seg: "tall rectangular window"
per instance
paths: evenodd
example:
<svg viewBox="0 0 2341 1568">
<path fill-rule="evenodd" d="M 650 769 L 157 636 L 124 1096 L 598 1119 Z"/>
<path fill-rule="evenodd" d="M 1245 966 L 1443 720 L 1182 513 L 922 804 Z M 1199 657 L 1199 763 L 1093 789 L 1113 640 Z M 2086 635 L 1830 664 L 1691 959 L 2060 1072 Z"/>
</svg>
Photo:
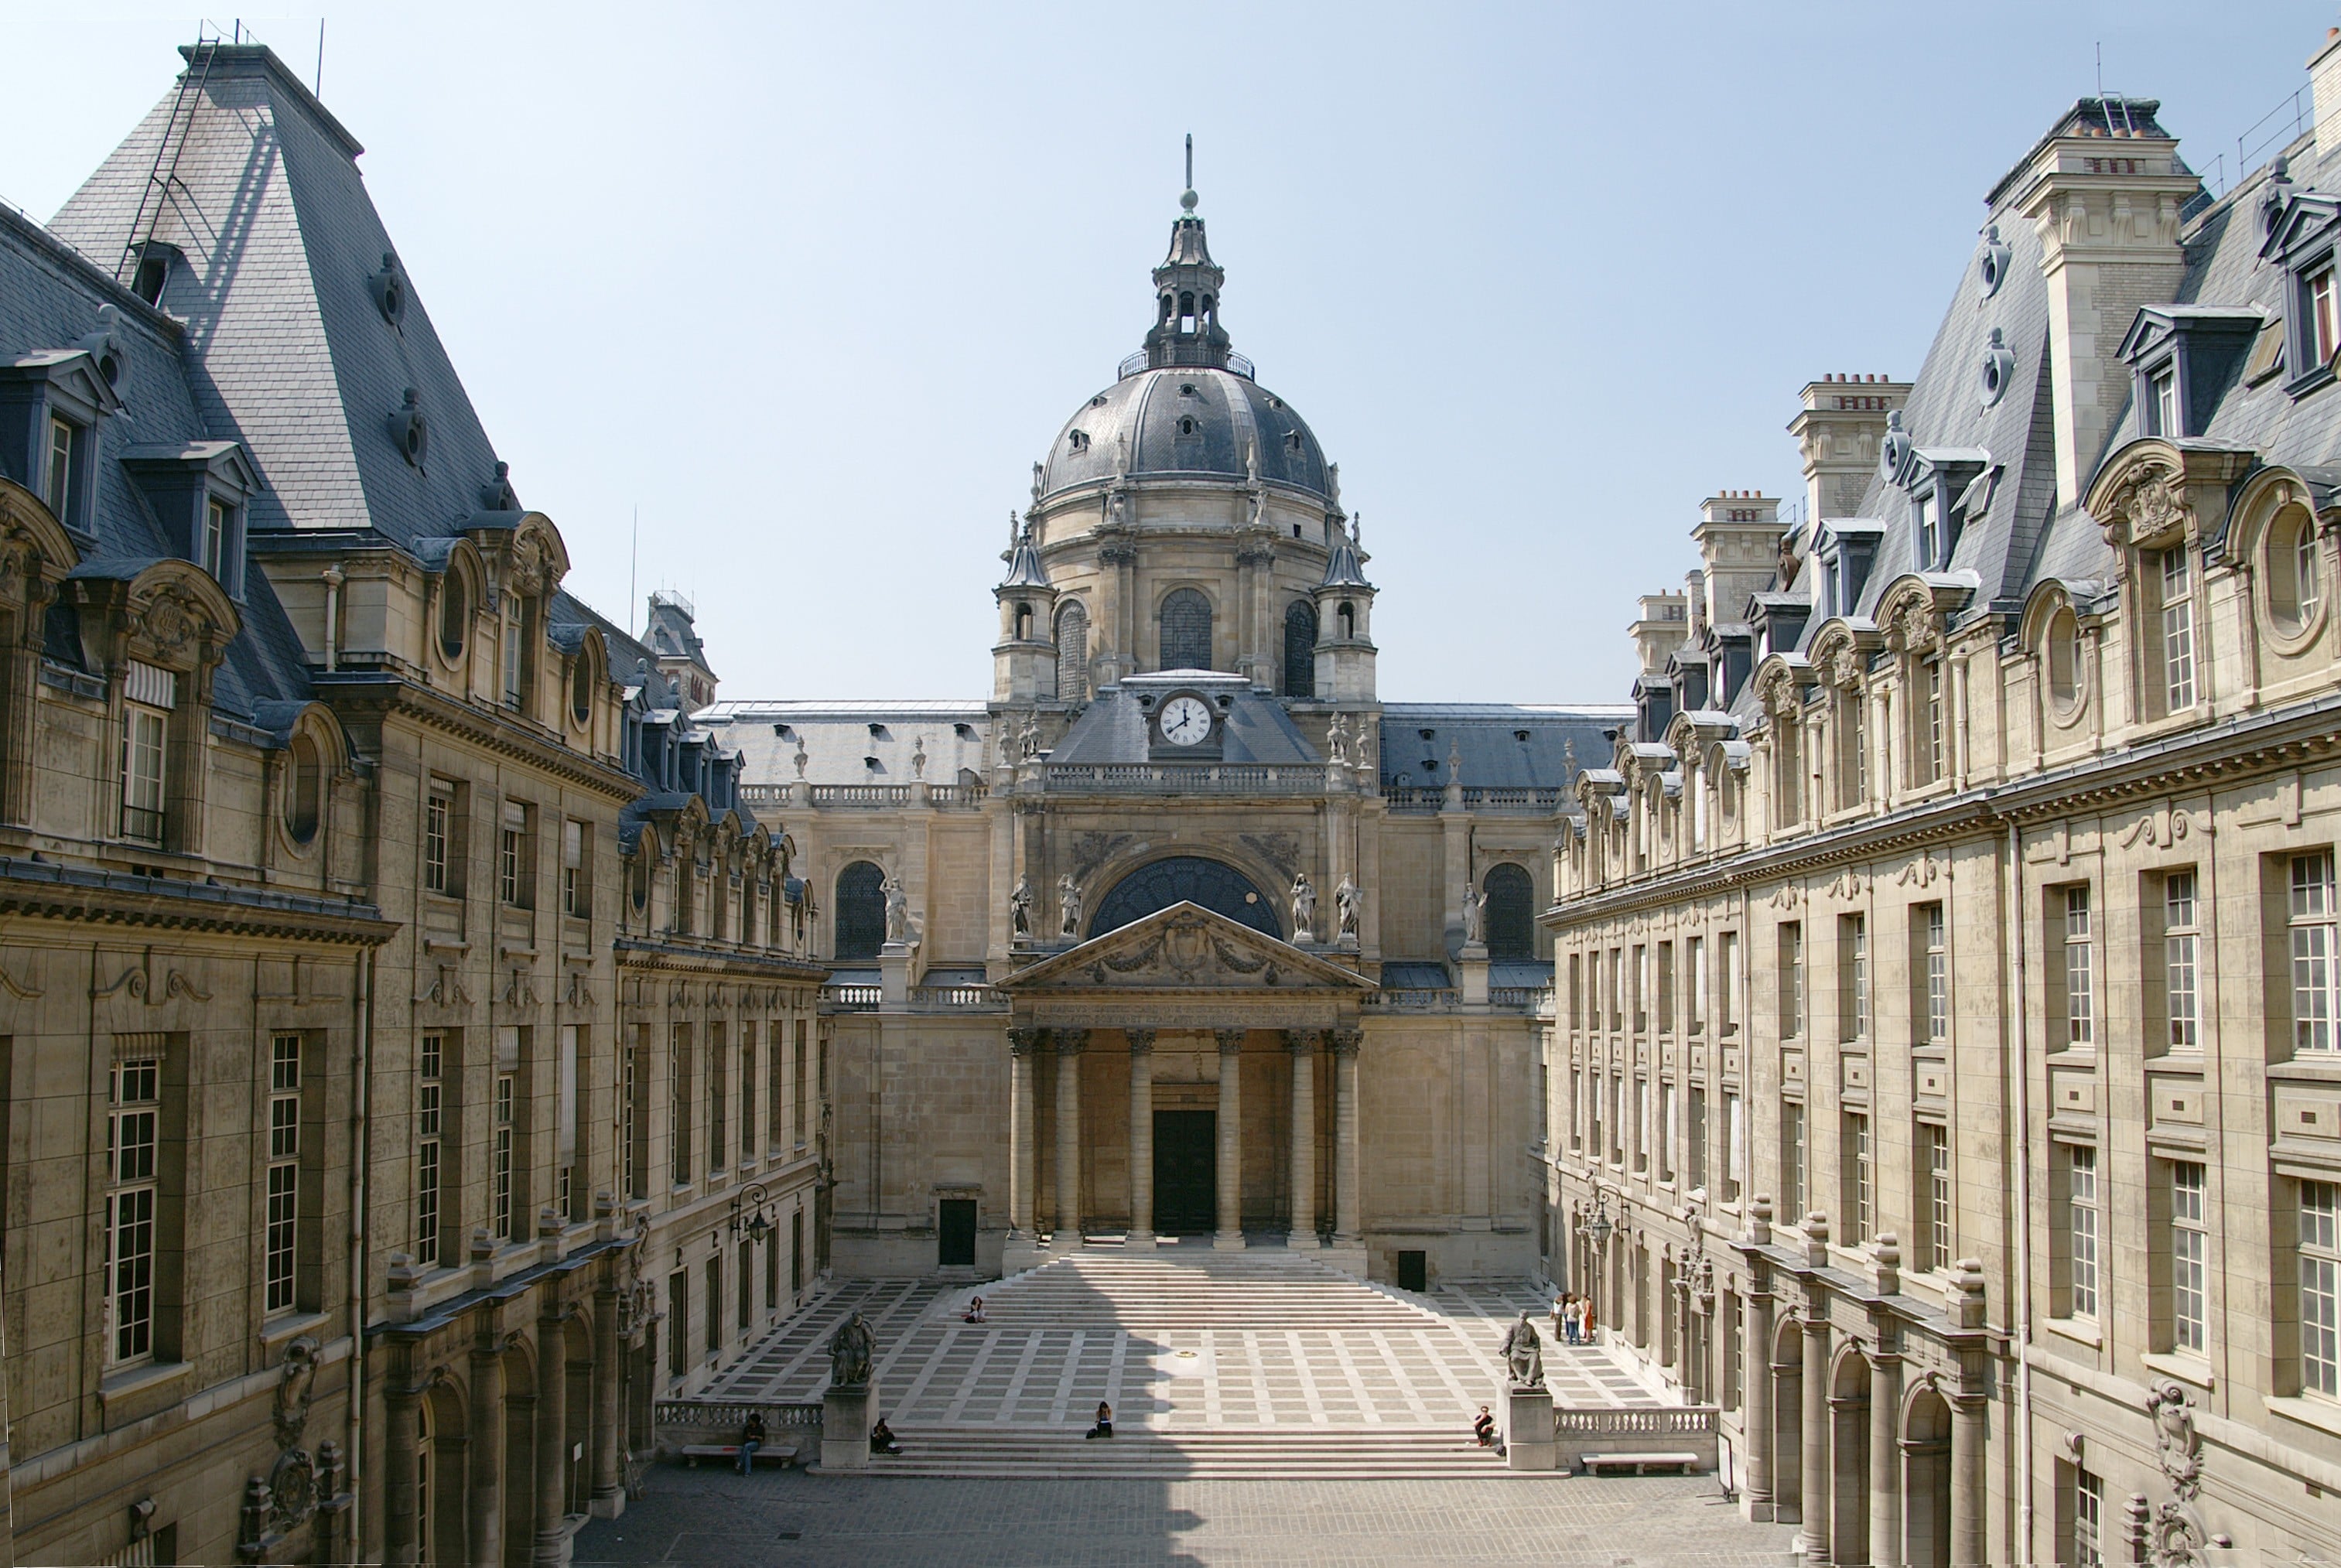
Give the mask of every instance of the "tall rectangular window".
<svg viewBox="0 0 2341 1568">
<path fill-rule="evenodd" d="M 1659 1032 L 1671 1035 L 1676 1029 L 1676 950 L 1673 942 L 1660 942 L 1656 948 L 1656 1009 Z"/>
<path fill-rule="evenodd" d="M 1920 776 L 1915 782 L 1928 785 L 1945 777 L 1946 766 L 1945 698 L 1941 659 L 1938 656 L 1923 660 L 1919 664 L 1918 731 L 1915 737 L 1914 756 Z"/>
<path fill-rule="evenodd" d="M 2100 1219 L 2097 1152 L 2093 1146 L 2073 1146 L 2067 1149 L 2067 1241 L 2071 1315 L 2095 1318 L 2100 1310 Z"/>
<path fill-rule="evenodd" d="M 530 878 L 526 854 L 529 825 L 528 808 L 520 802 L 506 801 L 503 806 L 498 841 L 498 870 L 499 898 L 504 905 L 527 907 Z"/>
<path fill-rule="evenodd" d="M 1778 928 L 1780 997 L 1780 1032 L 1785 1039 L 1801 1038 L 1805 1028 L 1806 991 L 1805 958 L 1801 922 L 1784 922 Z"/>
<path fill-rule="evenodd" d="M 2199 937 L 2196 874 L 2189 870 L 2170 872 L 2164 880 L 2165 949 L 2165 996 L 2169 1047 L 2174 1049 L 2199 1049 L 2197 967 Z"/>
<path fill-rule="evenodd" d="M 1719 967 L 1714 1009 L 1720 1025 L 1719 1033 L 1727 1038 L 1737 1035 L 1738 1023 L 1738 1002 L 1739 981 L 1739 937 L 1738 932 L 1727 931 L 1718 937 Z"/>
<path fill-rule="evenodd" d="M 694 1091 L 690 1025 L 675 1024 L 672 1028 L 668 1064 L 669 1126 L 672 1183 L 680 1186 L 692 1180 L 691 1097 Z"/>
<path fill-rule="evenodd" d="M 1690 938 L 1686 945 L 1688 1032 L 1703 1033 L 1708 1009 L 1708 976 L 1707 949 L 1704 938 Z"/>
<path fill-rule="evenodd" d="M 105 1309 L 108 1320 L 110 1358 L 116 1363 L 134 1362 L 153 1355 L 155 1309 L 156 1216 L 161 1104 L 161 1060 L 155 1057 L 115 1062 L 110 1072 L 107 1135 L 108 1190 L 105 1198 Z"/>
<path fill-rule="evenodd" d="M 577 1222 L 591 1216 L 573 1179 L 575 1167 L 580 1162 L 579 1138 L 581 1127 L 579 1113 L 581 1057 L 583 1053 L 583 1025 L 561 1025 L 557 1037 L 555 1128 L 555 1208 L 564 1220 Z"/>
<path fill-rule="evenodd" d="M 640 1085 L 640 1046 L 632 1038 L 623 1047 L 620 1070 L 620 1125 L 624 1130 L 621 1155 L 623 1194 L 636 1199 L 648 1197 L 643 1174 L 647 1159 L 646 1140 L 647 1124 Z M 641 1026 L 635 1026 L 638 1038 Z"/>
<path fill-rule="evenodd" d="M 268 1162 L 265 1173 L 264 1309 L 272 1313 L 288 1310 L 295 1305 L 299 1216 L 299 1172 L 301 1156 L 302 1037 L 295 1033 L 279 1033 L 273 1037 L 268 1104 Z"/>
<path fill-rule="evenodd" d="M 433 1031 L 422 1034 L 417 1061 L 416 1169 L 415 1210 L 413 1243 L 416 1260 L 423 1265 L 435 1265 L 440 1260 L 443 1104 L 443 1034 Z"/>
<path fill-rule="evenodd" d="M 225 551 L 231 530 L 232 517 L 230 506 L 221 499 L 214 497 L 206 500 L 201 564 L 217 581 L 225 585 Z"/>
<path fill-rule="evenodd" d="M 121 837 L 156 847 L 163 843 L 165 832 L 167 717 L 175 707 L 177 675 L 169 670 L 132 660 L 125 672 L 121 768 Z"/>
<path fill-rule="evenodd" d="M 2077 1568 L 2105 1568 L 2105 1490 L 2102 1477 L 2077 1467 L 2075 1473 L 2074 1517 L 2074 1559 Z"/>
<path fill-rule="evenodd" d="M 1808 1210 L 1806 1106 L 1801 1101 L 1787 1100 L 1782 1102 L 1781 1187 L 1783 1202 L 1779 1219 L 1785 1224 L 1801 1224 Z"/>
<path fill-rule="evenodd" d="M 1623 948 L 1614 948 L 1609 950 L 1609 1028 L 1613 1032 L 1622 1031 L 1624 1025 L 1624 1007 Z"/>
<path fill-rule="evenodd" d="M 688 1331 L 689 1282 L 687 1269 L 678 1268 L 668 1275 L 667 1311 L 668 1365 L 670 1374 L 677 1379 L 684 1376 L 689 1369 Z"/>
<path fill-rule="evenodd" d="M 1676 1175 L 1676 1147 L 1679 1134 L 1679 1110 L 1678 1087 L 1673 1082 L 1666 1082 L 1661 1088 L 1661 1131 L 1659 1145 L 1659 1179 L 1672 1183 Z"/>
<path fill-rule="evenodd" d="M 793 1048 L 791 1102 L 793 1119 L 793 1144 L 801 1149 L 808 1141 L 809 1115 L 808 1077 L 808 1045 L 809 1025 L 805 1019 L 796 1021 Z"/>
<path fill-rule="evenodd" d="M 1582 1029 L 1584 1017 L 1582 1005 L 1583 956 L 1579 953 L 1572 953 L 1568 956 L 1567 984 L 1569 1026 L 1572 1032 Z"/>
<path fill-rule="evenodd" d="M 1866 921 L 1863 914 L 1850 914 L 1838 918 L 1838 952 L 1841 1024 L 1840 1037 L 1848 1041 L 1866 1040 L 1870 1033 L 1870 1000 Z"/>
<path fill-rule="evenodd" d="M 1930 1270 L 1947 1270 L 1950 1265 L 1953 1243 L 1953 1196 L 1949 1144 L 1947 1126 L 1930 1123 L 1920 1126 L 1920 1146 L 1925 1173 L 1926 1232 L 1924 1250 L 1919 1258 L 1922 1266 Z"/>
<path fill-rule="evenodd" d="M 1600 1073 L 1597 1067 L 1592 1079 L 1592 1090 L 1589 1100 L 1590 1145 L 1594 1156 L 1599 1158 L 1606 1149 L 1603 1130 L 1605 1116 L 1605 1090 Z"/>
<path fill-rule="evenodd" d="M 2300 1225 L 2298 1269 L 2300 1297 L 2300 1366 L 2302 1391 L 2331 1398 L 2341 1397 L 2341 1184 L 2317 1181 L 2300 1182 Z"/>
<path fill-rule="evenodd" d="M 1724 1096 L 1727 1136 L 1726 1166 L 1723 1176 L 1723 1201 L 1728 1204 L 1739 1202 L 1747 1162 L 1747 1148 L 1741 1096 L 1727 1089 Z"/>
<path fill-rule="evenodd" d="M 756 1109 L 756 1026 L 752 1022 L 743 1022 L 741 1027 L 741 1039 L 739 1047 L 739 1094 L 740 1159 L 743 1166 L 755 1158 Z"/>
<path fill-rule="evenodd" d="M 2160 620 L 2163 685 L 2167 710 L 2174 713 L 2193 706 L 2196 700 L 2196 665 L 2191 571 L 2187 548 L 2182 544 L 2160 552 Z"/>
<path fill-rule="evenodd" d="M 1638 1171 L 1647 1170 L 1649 1163 L 1649 1151 L 1652 1139 L 1649 1084 L 1647 1078 L 1638 1076 L 1633 1080 L 1635 1146 L 1633 1150 L 1634 1168 Z"/>
<path fill-rule="evenodd" d="M 80 427 L 64 418 L 53 416 L 49 422 L 49 440 L 46 499 L 51 511 L 59 521 L 75 526 L 73 489 L 78 468 Z"/>
<path fill-rule="evenodd" d="M 2198 1162 L 2174 1162 L 2170 1168 L 2171 1203 L 2171 1305 L 2173 1349 L 2203 1353 L 2207 1345 L 2207 1167 Z"/>
<path fill-rule="evenodd" d="M 2331 363 L 2341 339 L 2341 301 L 2336 301 L 2335 268 L 2328 263 L 2309 274 L 2305 282 L 2309 308 L 2306 345 L 2311 363 L 2299 368 L 2304 372 Z"/>
<path fill-rule="evenodd" d="M 1921 937 L 1923 1039 L 1926 1043 L 1939 1045 L 1948 1038 L 1948 981 L 1945 907 L 1938 901 L 1919 907 L 1919 928 Z"/>
<path fill-rule="evenodd" d="M 1688 1126 L 1687 1146 L 1689 1184 L 1694 1188 L 1706 1186 L 1708 1177 L 1708 1146 L 1705 1089 L 1695 1083 L 1687 1089 Z"/>
<path fill-rule="evenodd" d="M 728 1164 L 729 1147 L 727 1140 L 727 1102 L 729 1063 L 724 1027 L 719 1023 L 708 1026 L 709 1052 L 708 1057 L 711 1116 L 709 1126 L 711 1169 L 720 1169 Z"/>
<path fill-rule="evenodd" d="M 786 1024 L 775 1019 L 765 1026 L 765 1059 L 768 1077 L 766 1105 L 768 1147 L 776 1152 L 787 1143 L 785 1117 L 786 1083 Z"/>
<path fill-rule="evenodd" d="M 2166 368 L 2151 379 L 2150 389 L 2153 429 L 2150 433 L 2173 438 L 2185 435 L 2178 415 L 2175 368 Z"/>
<path fill-rule="evenodd" d="M 452 789 L 433 784 L 426 797 L 423 829 L 423 885 L 427 891 L 447 895 L 453 891 L 450 871 L 451 860 L 451 836 L 453 804 Z"/>
<path fill-rule="evenodd" d="M 720 1252 L 710 1255 L 705 1263 L 706 1285 L 705 1344 L 711 1356 L 720 1352 L 724 1340 L 722 1307 L 722 1261 Z"/>
<path fill-rule="evenodd" d="M 1583 1076 L 1582 1069 L 1572 1067 L 1569 1076 L 1570 1102 L 1569 1110 L 1570 1145 L 1572 1151 L 1580 1151 L 1583 1146 L 1581 1122 L 1583 1112 Z"/>
<path fill-rule="evenodd" d="M 1874 1165 L 1869 1119 L 1866 1114 L 1848 1113 L 1843 1117 L 1841 1138 L 1842 1206 L 1850 1234 L 1839 1238 L 1843 1245 L 1858 1245 L 1866 1242 L 1873 1233 L 1875 1219 Z"/>
<path fill-rule="evenodd" d="M 2092 914 L 2089 887 L 2085 884 L 2069 887 L 2064 890 L 2063 952 L 2067 1045 L 2077 1048 L 2088 1048 L 2094 1045 L 2094 958 Z"/>
<path fill-rule="evenodd" d="M 2290 858 L 2289 931 L 2292 965 L 2295 1050 L 2329 1052 L 2336 1048 L 2335 1021 L 2341 1013 L 2336 996 L 2341 996 L 2341 965 L 2336 965 L 2335 854 L 2328 849 Z"/>
<path fill-rule="evenodd" d="M 1650 972 L 1651 961 L 1649 946 L 1637 943 L 1632 948 L 1631 1002 L 1632 1027 L 1636 1034 L 1647 1034 L 1649 1026 L 1648 1010 L 1652 988 Z"/>
<path fill-rule="evenodd" d="M 493 1082 L 490 1157 L 491 1216 L 492 1234 L 497 1240 L 513 1240 L 513 1157 L 515 1107 L 515 1085 L 513 1074 L 498 1074 Z"/>
<path fill-rule="evenodd" d="M 590 892 L 585 878 L 585 823 L 569 819 L 563 825 L 562 894 L 563 913 L 573 918 L 584 918 L 590 916 Z"/>
</svg>

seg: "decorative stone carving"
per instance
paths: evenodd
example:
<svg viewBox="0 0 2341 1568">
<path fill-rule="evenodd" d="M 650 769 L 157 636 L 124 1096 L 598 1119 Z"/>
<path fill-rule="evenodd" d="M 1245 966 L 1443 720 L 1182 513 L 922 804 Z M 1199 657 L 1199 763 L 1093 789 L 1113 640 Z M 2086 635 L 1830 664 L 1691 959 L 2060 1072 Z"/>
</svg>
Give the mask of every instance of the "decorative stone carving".
<svg viewBox="0 0 2341 1568">
<path fill-rule="evenodd" d="M 890 944 L 906 943 L 909 939 L 909 900 L 899 878 L 889 878 L 882 884 L 883 905 L 886 941 Z"/>
<path fill-rule="evenodd" d="M 1066 938 L 1078 938 L 1082 911 L 1082 896 L 1078 884 L 1070 873 L 1059 877 L 1057 887 L 1061 915 L 1060 935 Z"/>
<path fill-rule="evenodd" d="M 1541 1360 L 1541 1339 L 1525 1308 L 1517 1321 L 1508 1326 L 1499 1347 L 1509 1367 L 1512 1387 L 1519 1388 L 1541 1387 L 1544 1383 Z"/>
<path fill-rule="evenodd" d="M 1337 712 L 1330 722 L 1328 741 L 1329 759 L 1335 764 L 1344 764 L 1348 761 L 1347 751 L 1348 726 L 1345 715 Z"/>
<path fill-rule="evenodd" d="M 1462 886 L 1460 893 L 1460 910 L 1465 946 L 1484 945 L 1484 900 L 1468 879 Z"/>
<path fill-rule="evenodd" d="M 1011 927 L 1011 939 L 1028 941 L 1032 938 L 1031 918 L 1034 893 L 1028 877 L 1020 876 L 1009 898 Z"/>
<path fill-rule="evenodd" d="M 1292 832 L 1279 832 L 1240 834 L 1240 841 L 1282 875 L 1289 877 L 1296 875 L 1301 868 L 1300 838 Z"/>
<path fill-rule="evenodd" d="M 875 1350 L 874 1335 L 862 1312 L 854 1311 L 832 1337 L 829 1345 L 832 1389 L 859 1389 L 868 1386 L 872 1378 Z"/>
<path fill-rule="evenodd" d="M 1086 831 L 1076 837 L 1071 845 L 1073 875 L 1078 878 L 1084 878 L 1108 859 L 1131 842 L 1133 836 L 1126 833 L 1113 834 L 1099 831 Z"/>
<path fill-rule="evenodd" d="M 279 1445 L 288 1449 L 296 1446 L 302 1439 L 313 1397 L 319 1350 L 318 1341 L 311 1335 L 301 1335 L 287 1345 L 280 1369 L 280 1379 L 274 1396 L 273 1417 Z"/>
<path fill-rule="evenodd" d="M 1352 879 L 1345 873 L 1335 892 L 1338 923 L 1337 940 L 1350 941 L 1358 939 L 1361 900 L 1361 892 Z"/>
<path fill-rule="evenodd" d="M 1314 915 L 1318 897 L 1311 881 L 1305 871 L 1296 873 L 1290 890 L 1290 907 L 1295 943 L 1310 943 L 1314 941 Z"/>
<path fill-rule="evenodd" d="M 2177 1382 L 2166 1378 L 2151 1386 L 2146 1406 L 2155 1424 L 2160 1466 L 2179 1499 L 2190 1501 L 2198 1494 L 2201 1484 L 2200 1437 L 2195 1427 L 2191 1398 Z"/>
</svg>

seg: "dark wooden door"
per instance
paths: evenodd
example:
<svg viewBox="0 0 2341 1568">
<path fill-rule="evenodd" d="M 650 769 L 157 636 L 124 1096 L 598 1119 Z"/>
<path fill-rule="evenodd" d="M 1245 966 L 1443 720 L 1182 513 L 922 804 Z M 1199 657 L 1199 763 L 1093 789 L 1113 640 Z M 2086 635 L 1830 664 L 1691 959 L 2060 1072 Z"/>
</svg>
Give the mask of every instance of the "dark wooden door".
<svg viewBox="0 0 2341 1568">
<path fill-rule="evenodd" d="M 1169 1236 L 1208 1235 L 1214 1229 L 1216 1214 L 1216 1112 L 1211 1110 L 1157 1110 L 1154 1114 L 1154 1220 L 1156 1232 Z"/>
<path fill-rule="evenodd" d="M 938 1263 L 940 1266 L 971 1266 L 974 1265 L 977 1222 L 977 1203 L 971 1199 L 943 1199 L 939 1202 L 938 1230 Z"/>
<path fill-rule="evenodd" d="M 1418 1293 L 1427 1292 L 1427 1252 L 1402 1249 L 1397 1255 L 1397 1284 L 1399 1288 Z"/>
</svg>

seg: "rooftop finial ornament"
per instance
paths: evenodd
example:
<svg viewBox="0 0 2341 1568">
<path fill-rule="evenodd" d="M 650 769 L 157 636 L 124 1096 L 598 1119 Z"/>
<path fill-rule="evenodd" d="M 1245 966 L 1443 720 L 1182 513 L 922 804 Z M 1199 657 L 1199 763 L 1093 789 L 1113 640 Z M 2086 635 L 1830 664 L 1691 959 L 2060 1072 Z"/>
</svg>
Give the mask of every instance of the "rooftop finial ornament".
<svg viewBox="0 0 2341 1568">
<path fill-rule="evenodd" d="M 1199 203 L 1199 197 L 1194 186 L 1193 173 L 1192 135 L 1189 133 L 1185 138 L 1186 174 L 1186 186 L 1180 199 L 1182 209 L 1190 213 L 1195 210 Z"/>
</svg>

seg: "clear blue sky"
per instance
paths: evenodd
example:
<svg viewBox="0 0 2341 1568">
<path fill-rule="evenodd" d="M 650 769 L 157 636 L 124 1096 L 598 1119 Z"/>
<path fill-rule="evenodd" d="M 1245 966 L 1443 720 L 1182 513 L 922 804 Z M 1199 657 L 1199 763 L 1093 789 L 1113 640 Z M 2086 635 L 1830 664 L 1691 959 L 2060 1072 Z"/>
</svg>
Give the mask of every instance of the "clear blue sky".
<svg viewBox="0 0 2341 1568">
<path fill-rule="evenodd" d="M 1990 185 L 2103 70 L 2107 88 L 2154 97 L 2198 169 L 2295 92 L 2336 6 L 2288 0 L 1894 5 L 1816 5 L 974 6 L 335 5 L 327 8 L 323 96 L 369 150 L 361 164 L 409 270 L 523 495 L 565 531 L 576 590 L 614 613 L 627 598 L 630 517 L 641 509 L 641 584 L 691 590 L 727 696 L 984 697 L 1007 512 L 1026 503 L 1030 464 L 1139 340 L 1180 184 L 1180 136 L 1196 134 L 1198 180 L 1235 343 L 1316 428 L 1365 523 L 1387 699 L 1619 701 L 1633 595 L 1681 580 L 1698 500 L 1724 487 L 1800 494 L 1789 421 L 1799 384 L 1827 372 L 1913 373 L 1966 264 Z M 92 3 L 5 9 L 10 134 L 0 141 L 0 195 L 45 218 L 168 87 L 194 15 Z M 315 67 L 315 11 L 246 19 L 305 76 Z"/>
</svg>

